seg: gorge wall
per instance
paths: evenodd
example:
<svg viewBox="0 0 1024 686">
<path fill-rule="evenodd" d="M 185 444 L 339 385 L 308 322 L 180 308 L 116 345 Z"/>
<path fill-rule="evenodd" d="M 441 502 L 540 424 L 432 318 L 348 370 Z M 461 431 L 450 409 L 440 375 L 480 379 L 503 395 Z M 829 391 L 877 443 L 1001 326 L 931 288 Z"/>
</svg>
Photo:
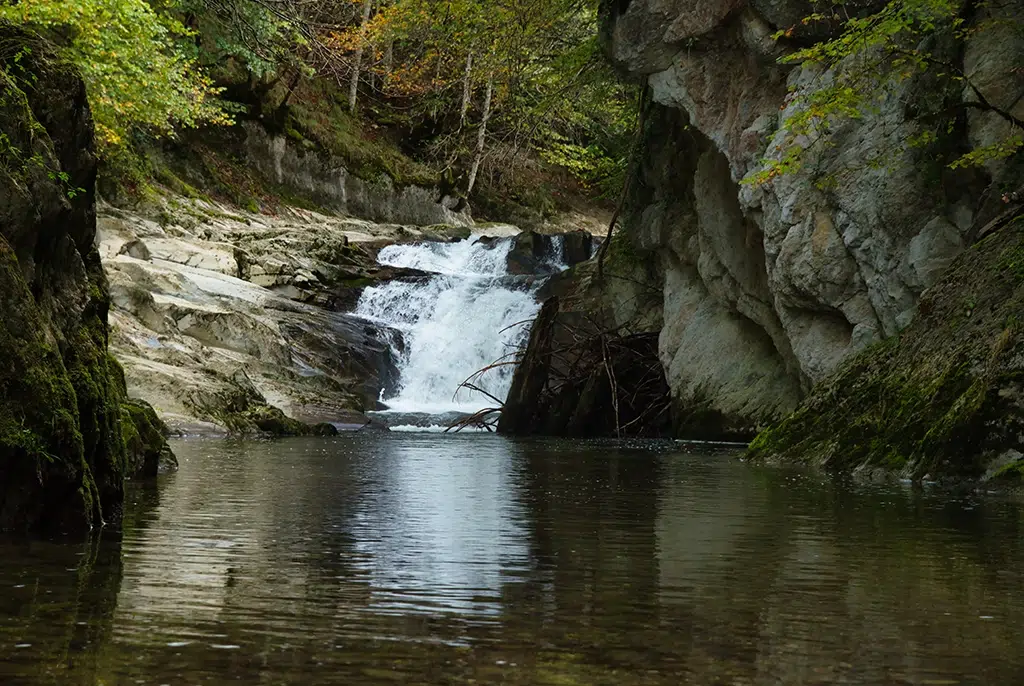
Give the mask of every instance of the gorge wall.
<svg viewBox="0 0 1024 686">
<path fill-rule="evenodd" d="M 93 153 L 93 126 L 83 83 L 72 69 L 62 66 L 42 44 L 1 26 L 5 44 L 0 79 L 0 127 L 6 138 L 0 168 L 0 530 L 77 532 L 103 522 L 119 522 L 125 477 L 174 466 L 156 418 L 146 405 L 122 406 L 125 399 L 120 367 L 108 353 L 107 315 L 109 304 L 107 281 L 94 243 L 96 162 Z M 10 60 L 18 60 L 18 69 L 12 70 Z M 16 79 L 12 73 L 32 76 Z"/>
<path fill-rule="evenodd" d="M 628 275 L 594 287 L 589 274 L 579 273 L 575 289 L 596 288 L 615 323 L 637 316 L 660 329 L 659 353 L 673 395 L 678 435 L 701 436 L 709 415 L 716 416 L 714 433 L 747 435 L 793 411 L 807 392 L 853 354 L 902 331 L 913 320 L 921 294 L 935 283 L 983 225 L 1000 210 L 999 189 L 1018 186 L 1019 169 L 1007 162 L 972 171 L 951 171 L 949 161 L 1006 133 L 1006 123 L 990 112 L 974 111 L 954 119 L 929 146 L 904 145 L 927 124 L 917 115 L 925 109 L 959 103 L 970 94 L 937 89 L 927 75 L 895 82 L 876 110 L 832 129 L 829 141 L 808 147 L 803 167 L 763 185 L 743 182 L 770 158 L 784 155 L 784 121 L 795 114 L 793 92 L 814 91 L 835 76 L 811 65 L 779 65 L 785 52 L 828 35 L 829 27 L 802 27 L 800 19 L 813 11 L 812 2 L 780 0 L 622 0 L 604 3 L 602 34 L 607 51 L 619 69 L 646 80 L 653 103 L 648 114 L 638 180 L 628 200 L 618 247 Z M 985 86 L 996 105 L 1021 114 L 1024 74 L 1008 68 L 1024 55 L 1024 43 L 1010 21 L 1007 29 L 994 28 L 943 55 Z M 638 310 L 621 305 L 655 289 L 661 300 Z M 1013 19 L 1024 16 L 1022 3 L 1002 3 L 997 11 Z M 773 40 L 775 31 L 796 26 L 791 42 Z M 876 9 L 884 3 L 860 2 L 853 9 Z M 968 21 L 987 19 L 974 13 Z"/>
</svg>

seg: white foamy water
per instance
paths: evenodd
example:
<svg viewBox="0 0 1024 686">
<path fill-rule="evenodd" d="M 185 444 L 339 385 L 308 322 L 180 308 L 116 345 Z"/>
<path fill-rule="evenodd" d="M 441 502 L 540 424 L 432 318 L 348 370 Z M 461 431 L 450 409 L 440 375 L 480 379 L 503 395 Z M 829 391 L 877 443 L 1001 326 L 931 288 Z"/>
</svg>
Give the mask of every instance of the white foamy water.
<svg viewBox="0 0 1024 686">
<path fill-rule="evenodd" d="M 504 238 L 489 248 L 477 236 L 455 243 L 431 243 L 387 246 L 377 257 L 382 264 L 419 269 L 438 273 L 424 283 L 392 282 L 364 290 L 355 314 L 402 332 L 404 347 L 393 341 L 400 374 L 398 394 L 383 400 L 392 411 L 437 414 L 448 412 L 473 412 L 496 405 L 494 401 L 480 393 L 459 388 L 460 384 L 479 370 L 506 358 L 527 338 L 530 323 L 539 309 L 532 288 L 512 283 L 508 277 L 506 261 L 513 242 Z M 502 401 L 507 396 L 514 368 L 508 365 L 488 370 L 473 383 Z"/>
</svg>

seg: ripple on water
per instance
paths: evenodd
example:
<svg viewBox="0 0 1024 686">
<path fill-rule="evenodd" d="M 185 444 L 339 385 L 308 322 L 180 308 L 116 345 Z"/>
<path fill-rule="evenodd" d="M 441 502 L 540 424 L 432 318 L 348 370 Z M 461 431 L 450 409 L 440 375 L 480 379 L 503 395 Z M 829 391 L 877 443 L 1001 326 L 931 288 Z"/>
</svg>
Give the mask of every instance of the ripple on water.
<svg viewBox="0 0 1024 686">
<path fill-rule="evenodd" d="M 415 683 L 756 684 L 1019 683 L 1024 669 L 1024 584 L 1019 505 L 996 496 L 958 499 L 894 485 L 853 487 L 809 473 L 746 466 L 714 447 L 648 443 L 512 441 L 492 436 L 361 435 L 273 442 L 186 441 L 175 445 L 184 466 L 155 490 L 133 485 L 123 534 L 86 546 L 41 542 L 0 543 L 0 647 L 0 684 L 190 683 L 255 682 L 337 684 Z"/>
</svg>

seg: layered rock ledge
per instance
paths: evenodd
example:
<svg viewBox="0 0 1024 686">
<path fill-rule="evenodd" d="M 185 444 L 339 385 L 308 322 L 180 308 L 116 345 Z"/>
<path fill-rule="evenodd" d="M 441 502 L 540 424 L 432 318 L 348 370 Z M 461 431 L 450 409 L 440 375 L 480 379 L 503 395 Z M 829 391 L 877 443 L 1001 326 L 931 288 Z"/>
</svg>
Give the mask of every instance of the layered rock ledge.
<svg viewBox="0 0 1024 686">
<path fill-rule="evenodd" d="M 169 193 L 139 210 L 118 209 L 108 205 L 100 207 L 98 243 L 111 286 L 112 351 L 124 366 L 130 394 L 151 404 L 175 434 L 269 433 L 279 435 L 332 431 L 328 425 L 357 429 L 370 423 L 363 412 L 377 408 L 377 398 L 396 383 L 395 360 L 376 327 L 349 314 L 364 287 L 382 280 L 427 278 L 425 273 L 379 266 L 375 259 L 377 249 L 389 243 L 423 240 L 451 240 L 468 236 L 470 228 L 447 225 L 420 227 L 382 224 L 285 207 L 276 216 L 250 212 L 211 201 L 191 199 Z"/>
</svg>

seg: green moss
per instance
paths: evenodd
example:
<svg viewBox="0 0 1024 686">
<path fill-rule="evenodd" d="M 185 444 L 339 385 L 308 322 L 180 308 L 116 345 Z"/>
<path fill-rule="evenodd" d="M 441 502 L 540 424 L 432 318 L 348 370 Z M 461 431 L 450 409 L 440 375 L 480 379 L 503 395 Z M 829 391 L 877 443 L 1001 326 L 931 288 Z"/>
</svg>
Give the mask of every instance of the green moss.
<svg viewBox="0 0 1024 686">
<path fill-rule="evenodd" d="M 154 180 L 179 195 L 189 198 L 209 201 L 209 196 L 202 192 L 192 185 L 182 179 L 171 169 L 165 164 L 159 162 L 151 161 L 150 163 L 151 175 Z"/>
<path fill-rule="evenodd" d="M 344 159 L 350 172 L 366 180 L 387 176 L 398 185 L 434 186 L 438 183 L 438 174 L 426 166 L 414 161 L 402 153 L 395 142 L 369 133 L 372 129 L 347 111 L 345 99 L 336 85 L 326 80 L 318 80 L 312 83 L 303 83 L 291 99 L 283 131 L 288 138 L 299 143 L 311 143 L 313 148 Z"/>
<path fill-rule="evenodd" d="M 278 408 L 268 404 L 244 375 L 234 378 L 234 387 L 229 391 L 208 396 L 194 408 L 202 416 L 227 428 L 231 434 L 240 436 L 260 434 L 278 437 L 313 435 L 335 435 L 337 432 L 333 425 L 327 424 L 310 425 L 291 418 Z"/>
<path fill-rule="evenodd" d="M 1008 276 L 1018 280 L 1024 280 L 1024 246 L 1011 246 L 1002 251 L 999 259 L 995 265 L 996 270 L 1002 275 Z"/>
<path fill-rule="evenodd" d="M 968 250 L 921 302 L 919 315 L 904 333 L 861 352 L 815 390 L 794 414 L 758 435 L 748 448 L 751 456 L 764 459 L 808 461 L 844 471 L 860 467 L 878 467 L 916 477 L 927 474 L 975 477 L 984 473 L 989 458 L 1017 445 L 1024 422 L 1017 400 L 1024 376 L 1020 366 L 1024 342 L 1017 315 L 1024 309 L 1024 281 L 1017 276 L 1024 263 L 1024 232 L 1018 223 Z"/>
<path fill-rule="evenodd" d="M 14 521 L 0 521 L 0 525 L 18 528 L 36 525 L 49 507 L 53 509 L 52 515 L 59 518 L 62 510 L 77 507 L 75 502 L 59 503 L 48 502 L 49 495 L 67 487 L 69 491 L 83 485 L 86 496 L 95 492 L 84 478 L 87 468 L 82 435 L 79 429 L 76 394 L 61 357 L 43 337 L 43 324 L 35 302 L 22 277 L 18 262 L 5 239 L 0 235 L 0 307 L 0 437 L 0 465 L 4 465 L 4 481 L 17 491 L 0 489 L 7 517 L 15 517 Z M 79 513 L 83 524 L 88 525 L 94 513 L 91 508 Z"/>
<path fill-rule="evenodd" d="M 126 449 L 128 472 L 131 477 L 151 478 L 162 472 L 177 468 L 177 461 L 167 442 L 169 431 L 163 421 L 159 419 L 153 407 L 144 401 L 133 399 L 126 399 L 121 407 L 122 416 L 121 427 L 123 441 Z"/>
<path fill-rule="evenodd" d="M 1024 459 L 1011 462 L 996 470 L 992 479 L 1018 483 L 1024 481 Z"/>
</svg>

